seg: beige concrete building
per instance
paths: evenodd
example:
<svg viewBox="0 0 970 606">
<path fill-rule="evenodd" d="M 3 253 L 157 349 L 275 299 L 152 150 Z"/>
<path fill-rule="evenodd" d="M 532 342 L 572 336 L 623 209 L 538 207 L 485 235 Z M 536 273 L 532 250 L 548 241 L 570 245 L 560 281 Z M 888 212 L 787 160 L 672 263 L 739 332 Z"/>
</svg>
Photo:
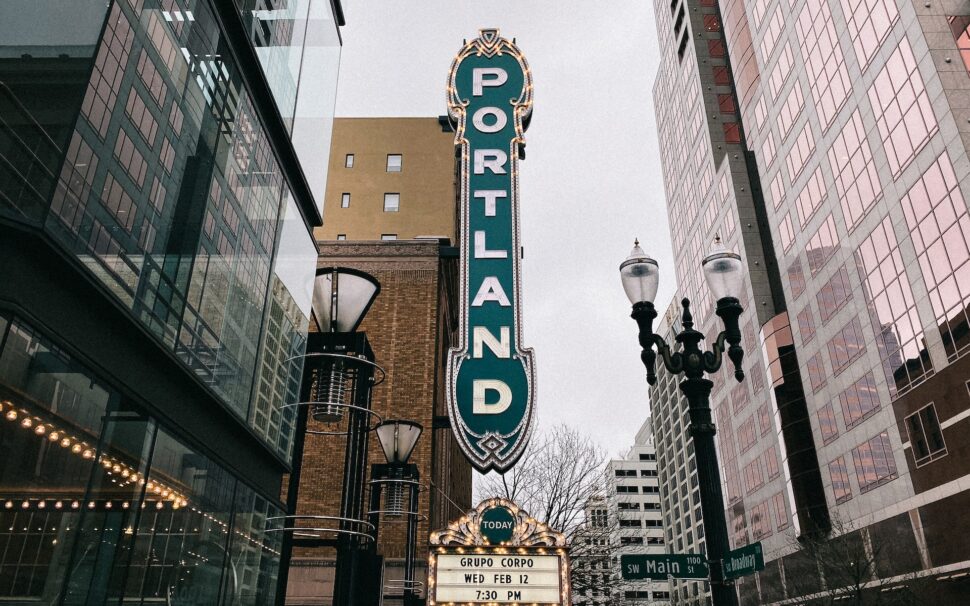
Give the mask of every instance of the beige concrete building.
<svg viewBox="0 0 970 606">
<path fill-rule="evenodd" d="M 337 118 L 334 123 L 330 168 L 324 206 L 324 225 L 314 232 L 318 240 L 373 240 L 412 239 L 422 236 L 446 237 L 455 242 L 457 211 L 455 187 L 455 158 L 454 135 L 449 124 L 436 118 Z"/>
</svg>

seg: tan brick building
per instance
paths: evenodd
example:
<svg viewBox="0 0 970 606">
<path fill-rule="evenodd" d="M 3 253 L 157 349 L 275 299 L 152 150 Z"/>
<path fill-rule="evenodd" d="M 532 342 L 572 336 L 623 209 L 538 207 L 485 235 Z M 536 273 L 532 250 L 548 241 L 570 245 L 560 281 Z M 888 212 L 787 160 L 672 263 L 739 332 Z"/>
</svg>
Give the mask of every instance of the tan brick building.
<svg viewBox="0 0 970 606">
<path fill-rule="evenodd" d="M 421 236 L 442 236 L 456 242 L 457 209 L 455 187 L 455 157 L 454 134 L 447 122 L 434 118 L 339 118 L 334 121 L 333 139 L 324 208 L 324 226 L 315 230 L 317 240 L 379 240 L 383 238 L 410 239 Z"/>
<path fill-rule="evenodd" d="M 419 468 L 421 485 L 415 579 L 425 582 L 428 531 L 444 526 L 471 507 L 472 468 L 460 451 L 449 426 L 445 390 L 445 365 L 447 350 L 456 342 L 458 325 L 458 249 L 452 246 L 456 227 L 453 132 L 443 132 L 441 124 L 435 118 L 379 119 L 338 119 L 335 126 L 332 152 L 339 160 L 331 165 L 325 205 L 325 227 L 317 232 L 320 267 L 351 267 L 372 274 L 381 283 L 381 291 L 359 329 L 366 333 L 379 365 L 387 371 L 386 380 L 373 390 L 372 409 L 383 417 L 417 421 L 425 428 L 409 461 Z M 298 504 L 299 514 L 338 515 L 346 437 L 307 436 Z M 330 605 L 333 588 L 334 549 L 325 548 L 295 548 L 290 568 L 287 605 Z M 406 539 L 405 518 L 383 519 L 379 531 L 378 553 L 385 558 L 385 594 L 391 595 L 387 580 L 402 579 Z M 385 188 L 400 194 L 400 210 L 386 212 L 365 207 L 381 204 Z M 372 464 L 386 462 L 374 433 L 368 436 L 368 481 Z M 387 172 L 387 155 L 402 155 L 401 172 Z M 350 206 L 341 208 L 341 194 L 351 193 Z M 381 242 L 380 234 L 396 233 L 398 240 Z M 354 153 L 353 168 L 344 168 L 347 153 Z M 310 420 L 310 429 L 326 429 Z M 346 234 L 346 240 L 335 241 L 336 234 Z M 365 510 L 370 495 L 365 491 Z"/>
</svg>

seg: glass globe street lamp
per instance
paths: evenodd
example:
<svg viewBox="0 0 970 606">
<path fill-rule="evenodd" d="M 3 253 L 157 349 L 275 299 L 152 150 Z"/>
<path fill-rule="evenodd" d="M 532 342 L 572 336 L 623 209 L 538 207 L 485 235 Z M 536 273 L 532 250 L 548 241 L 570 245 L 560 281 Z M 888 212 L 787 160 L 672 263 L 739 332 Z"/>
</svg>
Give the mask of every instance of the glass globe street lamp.
<svg viewBox="0 0 970 606">
<path fill-rule="evenodd" d="M 740 256 L 726 249 L 719 238 L 715 238 L 714 246 L 702 262 L 702 269 L 716 303 L 716 313 L 724 322 L 724 329 L 717 337 L 709 352 L 699 348 L 705 336 L 694 328 L 687 297 L 682 300 L 682 329 L 673 339 L 682 346 L 679 351 L 673 351 L 663 338 L 653 332 L 653 322 L 657 316 L 654 302 L 659 282 L 658 264 L 641 249 L 637 240 L 630 256 L 620 265 L 621 283 L 633 307 L 631 316 L 638 324 L 642 360 L 647 372 L 647 380 L 650 385 L 656 384 L 655 361 L 658 352 L 667 370 L 674 375 L 684 374 L 684 378 L 679 385 L 688 402 L 691 435 L 694 442 L 704 529 L 711 574 L 711 592 L 714 606 L 737 606 L 736 593 L 723 576 L 723 560 L 728 554 L 729 546 L 723 496 L 714 438 L 716 430 L 710 407 L 710 395 L 714 383 L 704 376 L 715 373 L 721 368 L 724 352 L 734 364 L 736 381 L 743 381 L 741 335 L 738 319 L 743 311 L 739 298 L 743 283 L 743 266 Z"/>
<path fill-rule="evenodd" d="M 346 606 L 367 602 L 357 580 L 372 563 L 374 546 L 364 515 L 364 492 L 367 463 L 367 439 L 373 418 L 379 421 L 381 416 L 371 409 L 372 388 L 383 379 L 384 371 L 377 364 L 366 334 L 357 330 L 381 289 L 376 278 L 356 269 L 339 267 L 321 267 L 316 270 L 311 306 L 318 330 L 308 334 L 304 353 L 289 360 L 303 360 L 303 374 L 299 402 L 285 403 L 283 408 L 297 408 L 296 428 L 293 446 L 293 465 L 288 486 L 287 515 L 275 519 L 283 519 L 283 527 L 275 530 L 284 533 L 277 595 L 285 596 L 293 547 L 337 547 L 334 577 L 334 603 Z M 338 516 L 297 513 L 306 436 L 346 436 L 339 512 Z M 309 417 L 324 427 L 308 426 Z M 319 525 L 306 526 L 309 521 Z"/>
<path fill-rule="evenodd" d="M 407 516 L 404 579 L 399 583 L 403 590 L 403 605 L 408 606 L 414 605 L 416 584 L 414 577 L 414 562 L 417 539 L 419 476 L 418 466 L 407 462 L 423 430 L 419 423 L 405 420 L 386 420 L 377 426 L 376 431 L 382 449 L 387 461 L 387 465 L 372 465 L 370 522 L 375 528 L 379 528 L 380 513 L 390 517 Z M 380 492 L 383 485 L 387 485 L 384 510 L 380 510 Z M 406 487 L 408 494 L 408 502 L 406 512 L 404 506 L 404 491 Z"/>
</svg>

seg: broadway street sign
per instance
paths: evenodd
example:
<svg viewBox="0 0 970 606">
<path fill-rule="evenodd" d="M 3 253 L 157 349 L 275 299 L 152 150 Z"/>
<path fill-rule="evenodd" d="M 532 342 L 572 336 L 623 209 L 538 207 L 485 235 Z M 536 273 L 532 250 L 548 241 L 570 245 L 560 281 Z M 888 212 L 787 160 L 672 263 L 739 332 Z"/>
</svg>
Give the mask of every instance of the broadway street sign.
<svg viewBox="0 0 970 606">
<path fill-rule="evenodd" d="M 621 575 L 624 580 L 665 580 L 669 578 L 680 579 L 708 579 L 710 573 L 705 556 L 698 554 L 680 554 L 638 555 L 621 555 Z"/>
<path fill-rule="evenodd" d="M 520 314 L 520 250 L 518 219 L 518 161 L 524 149 L 524 133 L 532 108 L 532 81 L 527 62 L 515 44 L 499 36 L 497 29 L 481 29 L 479 37 L 464 45 L 451 66 L 447 91 L 450 118 L 456 123 L 456 142 L 461 156 L 461 324 L 458 347 L 449 351 L 447 393 L 452 426 L 465 455 L 479 471 L 507 471 L 518 459 L 526 447 L 532 423 L 535 382 L 535 369 L 532 350 L 522 345 Z"/>
<path fill-rule="evenodd" d="M 752 574 L 765 568 L 762 544 L 758 542 L 729 552 L 723 562 L 723 567 L 725 579 L 733 579 Z"/>
</svg>

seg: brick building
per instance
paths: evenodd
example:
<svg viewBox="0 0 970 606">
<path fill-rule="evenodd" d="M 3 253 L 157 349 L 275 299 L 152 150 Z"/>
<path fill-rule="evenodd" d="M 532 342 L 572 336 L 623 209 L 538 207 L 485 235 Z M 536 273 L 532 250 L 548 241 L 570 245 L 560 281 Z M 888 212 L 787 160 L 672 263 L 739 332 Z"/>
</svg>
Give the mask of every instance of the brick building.
<svg viewBox="0 0 970 606">
<path fill-rule="evenodd" d="M 380 282 L 381 290 L 358 330 L 366 333 L 378 364 L 386 370 L 386 379 L 373 389 L 371 409 L 383 417 L 416 421 L 425 428 L 408 462 L 418 466 L 421 484 L 415 579 L 423 583 L 426 576 L 427 538 L 431 529 L 442 527 L 471 508 L 472 472 L 450 429 L 445 394 L 445 361 L 458 329 L 458 251 L 447 237 L 455 233 L 455 208 L 453 135 L 444 135 L 438 119 L 385 119 L 345 119 L 335 133 L 332 151 L 338 159 L 331 164 L 325 213 L 328 228 L 317 232 L 320 267 L 340 266 L 366 271 Z M 338 515 L 346 441 L 343 437 L 307 436 L 298 504 L 300 514 Z M 293 553 L 287 604 L 331 604 L 335 551 L 329 548 L 296 548 Z M 401 587 L 387 581 L 402 580 L 406 541 L 406 518 L 383 517 L 379 529 L 378 553 L 384 558 L 385 605 L 400 597 Z M 374 434 L 368 436 L 368 466 L 386 461 Z M 399 206 L 381 209 L 381 197 L 384 188 L 398 195 Z M 400 239 L 380 240 L 376 234 L 395 233 Z M 353 202 L 350 207 L 339 205 L 345 192 Z M 327 429 L 311 420 L 309 429 Z M 392 154 L 400 157 L 393 165 L 386 160 Z M 411 239 L 426 233 L 444 236 Z"/>
</svg>

